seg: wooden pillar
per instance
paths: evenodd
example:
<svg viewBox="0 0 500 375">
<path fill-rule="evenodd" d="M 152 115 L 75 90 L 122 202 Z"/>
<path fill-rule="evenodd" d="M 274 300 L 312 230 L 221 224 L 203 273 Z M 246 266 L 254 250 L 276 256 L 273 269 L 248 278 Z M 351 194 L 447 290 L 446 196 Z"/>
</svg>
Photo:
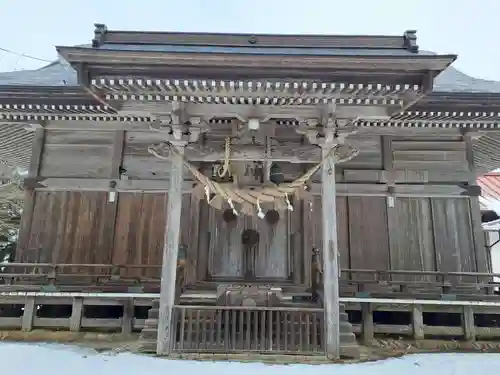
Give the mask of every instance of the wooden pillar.
<svg viewBox="0 0 500 375">
<path fill-rule="evenodd" d="M 326 145 L 322 147 L 322 155 L 325 159 L 322 168 L 322 188 L 321 192 L 322 204 L 323 263 L 324 300 L 326 351 L 326 356 L 330 359 L 338 359 L 340 355 L 339 288 L 339 278 L 337 236 L 336 209 L 335 163 L 334 153 L 330 153 L 331 147 Z"/>
<path fill-rule="evenodd" d="M 180 154 L 172 152 L 171 157 L 171 170 L 166 211 L 166 226 L 165 230 L 160 291 L 159 314 L 158 324 L 157 351 L 157 355 L 169 355 L 172 348 L 172 324 L 173 308 L 175 300 L 176 278 L 176 272 L 179 242 L 182 201 L 183 166 L 182 155 L 184 151 L 184 145 L 175 145 Z"/>
<path fill-rule="evenodd" d="M 475 196 L 471 196 L 469 199 L 469 203 L 470 215 L 474 245 L 476 266 L 475 269 L 476 272 L 488 272 L 488 263 L 486 246 L 482 227 L 480 209 L 479 197 Z M 473 139 L 473 135 L 465 133 L 463 136 L 466 148 L 466 156 L 470 172 L 468 182 L 471 185 L 476 185 L 477 175 L 474 162 Z M 481 281 L 489 281 L 484 279 Z"/>
</svg>

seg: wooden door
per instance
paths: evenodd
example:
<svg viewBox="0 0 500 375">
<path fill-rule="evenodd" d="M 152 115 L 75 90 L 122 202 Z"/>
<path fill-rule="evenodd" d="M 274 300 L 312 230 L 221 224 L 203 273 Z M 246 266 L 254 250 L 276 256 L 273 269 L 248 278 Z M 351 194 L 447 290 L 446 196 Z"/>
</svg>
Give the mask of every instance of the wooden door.
<svg viewBox="0 0 500 375">
<path fill-rule="evenodd" d="M 209 239 L 208 244 L 208 275 L 214 278 L 248 278 L 248 267 L 252 268 L 252 276 L 256 279 L 279 279 L 284 280 L 289 277 L 289 235 L 288 214 L 280 212 L 280 218 L 276 224 L 270 225 L 265 219 L 261 219 L 256 216 L 248 216 L 240 214 L 234 221 L 226 222 L 222 211 L 209 207 L 209 213 L 206 217 L 206 225 L 199 226 L 201 231 L 207 230 Z M 242 236 L 245 230 L 255 230 L 258 234 L 258 242 L 251 250 L 242 240 Z M 247 251 L 251 251 L 250 257 Z M 248 261 L 249 257 L 253 260 Z"/>
</svg>

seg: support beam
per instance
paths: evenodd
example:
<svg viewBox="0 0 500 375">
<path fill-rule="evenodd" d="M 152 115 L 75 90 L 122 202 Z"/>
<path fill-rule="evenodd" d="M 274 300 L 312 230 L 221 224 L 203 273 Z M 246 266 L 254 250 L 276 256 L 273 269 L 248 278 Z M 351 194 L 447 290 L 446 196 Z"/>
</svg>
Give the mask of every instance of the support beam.
<svg viewBox="0 0 500 375">
<path fill-rule="evenodd" d="M 169 355 L 172 348 L 172 324 L 173 308 L 175 301 L 176 273 L 179 242 L 181 212 L 182 200 L 183 166 L 182 156 L 179 154 L 172 154 L 171 159 L 171 177 L 169 183 L 169 191 L 166 212 L 167 217 L 165 231 L 161 278 L 157 346 L 157 355 Z M 176 144 L 179 153 L 183 153 L 185 144 Z"/>
<path fill-rule="evenodd" d="M 336 207 L 335 162 L 333 154 L 330 154 L 331 144 L 326 144 L 322 146 L 322 154 L 325 159 L 322 168 L 322 188 L 321 192 L 322 202 L 323 244 L 324 302 L 326 338 L 326 352 L 327 358 L 334 360 L 340 358 L 340 344 L 339 277 L 337 238 Z"/>
<path fill-rule="evenodd" d="M 154 193 L 169 192 L 170 184 L 170 179 L 162 180 L 121 180 L 105 178 L 47 178 L 40 177 L 36 178 L 26 178 L 24 184 L 25 188 L 43 191 L 110 191 L 110 183 L 115 184 L 114 191 L 119 192 Z M 463 194 L 465 189 L 456 185 L 435 183 L 437 184 L 396 184 L 391 195 L 395 197 L 414 197 L 467 198 L 469 197 Z M 389 196 L 388 185 L 385 183 L 352 183 L 340 182 L 336 184 L 336 194 L 339 196 Z M 182 186 L 183 193 L 189 193 L 199 182 L 192 180 L 184 180 Z M 311 195 L 321 195 L 321 184 L 313 182 L 307 185 L 309 186 Z"/>
</svg>

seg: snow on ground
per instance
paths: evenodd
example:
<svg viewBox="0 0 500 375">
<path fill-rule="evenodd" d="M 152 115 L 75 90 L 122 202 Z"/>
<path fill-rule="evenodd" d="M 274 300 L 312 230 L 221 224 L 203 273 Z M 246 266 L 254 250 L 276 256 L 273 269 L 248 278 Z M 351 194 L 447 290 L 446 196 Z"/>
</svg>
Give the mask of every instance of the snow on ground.
<svg viewBox="0 0 500 375">
<path fill-rule="evenodd" d="M 176 360 L 168 360 L 125 353 L 98 353 L 92 350 L 69 346 L 48 344 L 34 344 L 0 343 L 1 374 L 25 374 L 34 373 L 38 375 L 96 375 L 100 374 L 133 375 L 164 375 L 178 372 L 187 375 L 193 374 L 210 375 L 244 375 L 249 374 L 268 375 L 320 375 L 324 374 L 347 375 L 397 375 L 469 375 L 479 371 L 494 373 L 500 368 L 500 354 L 418 354 L 376 362 L 356 364 L 292 365 L 269 365 L 258 363 L 217 362 Z"/>
</svg>

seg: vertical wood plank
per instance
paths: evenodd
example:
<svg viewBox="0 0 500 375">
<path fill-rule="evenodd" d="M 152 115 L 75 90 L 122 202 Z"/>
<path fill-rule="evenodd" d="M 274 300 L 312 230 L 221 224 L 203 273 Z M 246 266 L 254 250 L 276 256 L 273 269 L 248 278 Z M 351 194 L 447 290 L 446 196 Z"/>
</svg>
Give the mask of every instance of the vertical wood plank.
<svg viewBox="0 0 500 375">
<path fill-rule="evenodd" d="M 322 156 L 324 160 L 321 173 L 322 179 L 321 199 L 322 199 L 323 241 L 324 293 L 325 327 L 326 329 L 326 354 L 329 359 L 338 359 L 340 355 L 339 286 L 339 277 L 337 239 L 336 205 L 335 164 L 334 156 L 330 151 L 330 147 L 322 147 Z"/>
<path fill-rule="evenodd" d="M 348 208 L 350 255 L 350 268 L 358 269 L 386 270 L 390 269 L 387 220 L 387 205 L 385 197 L 355 196 L 350 196 L 348 199 Z M 358 279 L 365 278 L 370 278 L 370 276 L 356 275 Z"/>
<path fill-rule="evenodd" d="M 436 252 L 436 267 L 437 271 L 446 272 L 474 272 L 475 266 L 474 245 L 472 235 L 470 220 L 469 205 L 467 199 L 459 198 L 431 198 L 432 216 L 435 248 Z M 464 280 L 468 277 L 461 277 Z M 455 281 L 459 279 L 455 277 Z"/>
<path fill-rule="evenodd" d="M 430 203 L 428 198 L 413 198 L 399 197 L 395 202 L 395 206 L 387 209 L 393 213 L 388 217 L 388 221 L 390 244 L 390 261 L 392 270 L 419 271 L 436 271 L 434 243 L 432 228 Z M 392 276 L 393 280 L 410 280 L 423 279 L 430 280 L 431 276 Z"/>
<path fill-rule="evenodd" d="M 158 355 L 169 355 L 171 350 L 172 330 L 172 322 L 173 308 L 175 299 L 177 258 L 178 254 L 182 199 L 183 163 L 182 157 L 184 150 L 184 146 L 177 147 L 178 153 L 172 153 L 171 160 L 171 175 L 169 183 L 169 195 L 167 205 L 165 235 L 163 254 L 161 277 L 158 327 L 157 350 Z"/>
</svg>

